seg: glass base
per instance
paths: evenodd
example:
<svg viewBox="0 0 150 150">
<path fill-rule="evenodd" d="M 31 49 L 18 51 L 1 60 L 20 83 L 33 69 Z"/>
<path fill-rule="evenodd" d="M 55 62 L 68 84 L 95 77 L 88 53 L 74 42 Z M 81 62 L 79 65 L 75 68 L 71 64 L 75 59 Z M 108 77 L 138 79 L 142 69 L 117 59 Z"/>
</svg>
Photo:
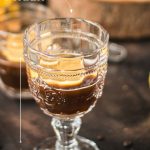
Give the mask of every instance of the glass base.
<svg viewBox="0 0 150 150">
<path fill-rule="evenodd" d="M 34 150 L 100 150 L 94 142 L 83 137 L 77 136 L 77 138 L 78 146 L 75 148 L 69 148 L 65 147 L 60 149 L 61 148 L 57 149 L 56 147 L 57 147 L 56 141 L 56 137 L 47 138 L 45 141 L 33 149 Z"/>
</svg>

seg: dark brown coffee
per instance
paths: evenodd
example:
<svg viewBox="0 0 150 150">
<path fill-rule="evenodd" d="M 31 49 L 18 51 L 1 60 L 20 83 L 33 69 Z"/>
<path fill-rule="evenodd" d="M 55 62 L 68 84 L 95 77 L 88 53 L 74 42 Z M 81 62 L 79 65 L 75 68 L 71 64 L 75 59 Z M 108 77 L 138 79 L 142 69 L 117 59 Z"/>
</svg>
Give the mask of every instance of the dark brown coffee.
<svg viewBox="0 0 150 150">
<path fill-rule="evenodd" d="M 20 86 L 20 68 L 19 64 L 15 64 L 11 62 L 5 61 L 7 60 L 3 61 L 5 60 L 0 60 L 0 76 L 2 81 L 5 85 L 6 86 L 7 86 L 14 89 L 19 90 Z M 22 90 L 24 89 L 28 89 L 28 87 L 27 78 L 25 65 L 22 65 L 21 72 L 21 86 Z"/>
<path fill-rule="evenodd" d="M 1 36 L 0 38 L 3 42 L 3 44 L 1 44 L 0 51 L 0 76 L 1 80 L 3 83 L 5 87 L 9 87 L 15 90 L 19 90 L 20 86 L 20 58 L 21 60 L 21 78 L 22 90 L 27 89 L 28 89 L 28 87 L 26 71 L 25 63 L 23 57 L 23 46 L 22 42 L 23 38 L 22 34 L 19 34 L 15 35 L 11 34 L 6 36 Z"/>
<path fill-rule="evenodd" d="M 53 114 L 64 115 L 74 115 L 81 114 L 90 110 L 94 105 L 101 91 L 100 86 L 101 85 L 100 81 L 96 82 L 96 78 L 95 78 L 91 76 L 84 79 L 82 83 L 77 87 L 73 86 L 67 87 L 63 86 L 63 90 L 59 85 L 59 87 L 54 84 L 52 85 L 46 85 L 41 82 L 43 81 L 37 80 L 30 80 L 29 78 L 29 83 L 32 93 L 36 100 L 39 105 L 44 112 L 49 115 Z"/>
</svg>

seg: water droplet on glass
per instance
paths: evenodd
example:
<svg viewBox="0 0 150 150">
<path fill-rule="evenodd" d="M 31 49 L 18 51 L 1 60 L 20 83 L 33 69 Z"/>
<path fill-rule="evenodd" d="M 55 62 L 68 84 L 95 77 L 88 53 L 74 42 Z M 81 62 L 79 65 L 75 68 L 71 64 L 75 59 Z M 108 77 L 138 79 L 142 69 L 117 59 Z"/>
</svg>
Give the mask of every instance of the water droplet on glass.
<svg viewBox="0 0 150 150">
<path fill-rule="evenodd" d="M 66 2 L 68 6 L 69 10 L 72 15 L 73 12 L 72 6 L 71 3 L 68 1 L 70 0 L 66 0 Z"/>
</svg>

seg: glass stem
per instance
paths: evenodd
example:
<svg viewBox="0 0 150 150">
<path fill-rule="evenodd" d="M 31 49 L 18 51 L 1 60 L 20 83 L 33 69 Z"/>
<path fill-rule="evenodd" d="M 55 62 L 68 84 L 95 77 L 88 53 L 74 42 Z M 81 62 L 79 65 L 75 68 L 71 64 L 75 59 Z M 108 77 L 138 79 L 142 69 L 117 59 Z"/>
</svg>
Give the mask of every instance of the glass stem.
<svg viewBox="0 0 150 150">
<path fill-rule="evenodd" d="M 57 138 L 56 145 L 56 150 L 78 150 L 78 143 L 76 139 L 76 137 L 81 125 L 81 120 L 80 118 L 76 118 L 71 120 L 61 120 L 54 118 L 52 120 L 52 125 L 56 134 Z"/>
</svg>

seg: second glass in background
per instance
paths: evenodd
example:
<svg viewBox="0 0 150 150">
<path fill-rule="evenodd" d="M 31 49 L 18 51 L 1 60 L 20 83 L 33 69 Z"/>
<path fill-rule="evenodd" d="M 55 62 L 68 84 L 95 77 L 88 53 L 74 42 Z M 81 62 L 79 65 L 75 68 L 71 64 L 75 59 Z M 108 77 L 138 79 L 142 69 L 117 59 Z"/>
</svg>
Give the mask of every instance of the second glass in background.
<svg viewBox="0 0 150 150">
<path fill-rule="evenodd" d="M 1 7 L 2 12 L 0 15 L 0 89 L 8 96 L 12 98 L 19 98 L 20 94 L 20 59 L 21 61 L 21 86 L 22 94 L 21 92 L 22 98 L 28 99 L 26 98 L 31 98 L 31 94 L 29 93 L 27 79 L 26 73 L 26 69 L 23 56 L 23 33 L 25 28 L 35 22 L 43 20 L 47 18 L 54 17 L 53 13 L 46 7 L 42 5 L 38 4 L 30 3 L 25 3 L 25 2 L 20 4 L 18 3 L 14 3 L 9 6 L 2 8 Z"/>
</svg>

